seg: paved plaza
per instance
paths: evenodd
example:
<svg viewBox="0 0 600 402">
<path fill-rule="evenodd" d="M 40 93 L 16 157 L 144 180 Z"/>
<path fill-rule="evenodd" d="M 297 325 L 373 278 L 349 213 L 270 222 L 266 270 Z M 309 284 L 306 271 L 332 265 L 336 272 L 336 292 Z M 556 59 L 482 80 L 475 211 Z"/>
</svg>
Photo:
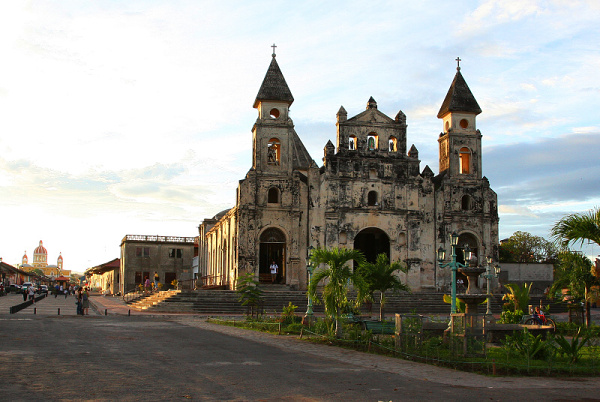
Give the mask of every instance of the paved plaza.
<svg viewBox="0 0 600 402">
<path fill-rule="evenodd" d="M 291 336 L 279 336 L 207 323 L 204 318 L 187 314 L 159 316 L 134 312 L 129 316 L 127 307 L 119 298 L 92 296 L 92 302 L 97 309 L 90 309 L 90 316 L 75 316 L 75 298 L 47 298 L 35 304 L 36 315 L 31 307 L 11 316 L 4 305 L 14 296 L 0 297 L 0 376 L 2 384 L 2 400 L 245 400 L 374 400 L 396 401 L 401 400 L 539 400 L 541 391 L 544 400 L 590 401 L 599 398 L 600 378 L 539 378 L 489 377 L 307 342 Z M 60 305 L 61 315 L 56 314 Z"/>
</svg>

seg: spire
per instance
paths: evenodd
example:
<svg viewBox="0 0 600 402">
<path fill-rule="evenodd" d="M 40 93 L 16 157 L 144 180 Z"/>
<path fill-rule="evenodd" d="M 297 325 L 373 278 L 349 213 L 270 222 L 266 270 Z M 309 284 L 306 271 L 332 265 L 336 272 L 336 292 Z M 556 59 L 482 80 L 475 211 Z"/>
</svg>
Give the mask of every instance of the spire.
<svg viewBox="0 0 600 402">
<path fill-rule="evenodd" d="M 482 112 L 477 102 L 469 88 L 460 71 L 460 58 L 457 58 L 457 72 L 440 109 L 437 116 L 439 118 L 443 118 L 447 113 L 454 112 L 462 112 L 478 114 Z"/>
<path fill-rule="evenodd" d="M 367 103 L 367 109 L 377 109 L 377 103 L 371 95 Z"/>
<path fill-rule="evenodd" d="M 273 44 L 273 50 L 272 59 L 270 65 L 254 102 L 254 108 L 258 107 L 259 102 L 264 101 L 280 101 L 285 102 L 289 105 L 293 104 L 294 99 L 276 60 L 275 47 Z"/>
</svg>

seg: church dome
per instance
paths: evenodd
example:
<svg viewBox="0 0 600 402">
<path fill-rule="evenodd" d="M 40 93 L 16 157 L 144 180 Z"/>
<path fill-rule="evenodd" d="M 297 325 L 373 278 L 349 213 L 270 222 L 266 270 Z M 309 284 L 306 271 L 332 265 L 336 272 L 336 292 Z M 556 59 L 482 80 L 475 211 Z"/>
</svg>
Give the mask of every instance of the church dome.
<svg viewBox="0 0 600 402">
<path fill-rule="evenodd" d="M 34 254 L 43 254 L 47 255 L 48 253 L 46 249 L 43 245 L 43 243 L 40 239 L 39 246 L 34 250 Z"/>
</svg>

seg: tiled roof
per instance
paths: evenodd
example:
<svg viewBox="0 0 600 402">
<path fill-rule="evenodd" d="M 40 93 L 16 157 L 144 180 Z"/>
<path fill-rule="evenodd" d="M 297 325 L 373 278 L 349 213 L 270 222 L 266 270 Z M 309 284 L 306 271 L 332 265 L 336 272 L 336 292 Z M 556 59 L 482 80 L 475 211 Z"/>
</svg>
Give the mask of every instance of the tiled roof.
<svg viewBox="0 0 600 402">
<path fill-rule="evenodd" d="M 293 160 L 292 165 L 294 169 L 306 169 L 310 167 L 312 163 L 312 159 L 310 155 L 306 149 L 304 145 L 295 131 L 291 129 L 291 144 L 293 155 Z"/>
<path fill-rule="evenodd" d="M 439 111 L 437 117 L 441 118 L 450 112 L 463 112 L 480 114 L 482 111 L 470 90 L 460 71 L 457 72 L 447 94 Z"/>
<path fill-rule="evenodd" d="M 273 57 L 270 65 L 257 95 L 254 105 L 255 109 L 260 101 L 284 101 L 291 105 L 293 103 L 294 99 L 275 58 Z"/>
</svg>

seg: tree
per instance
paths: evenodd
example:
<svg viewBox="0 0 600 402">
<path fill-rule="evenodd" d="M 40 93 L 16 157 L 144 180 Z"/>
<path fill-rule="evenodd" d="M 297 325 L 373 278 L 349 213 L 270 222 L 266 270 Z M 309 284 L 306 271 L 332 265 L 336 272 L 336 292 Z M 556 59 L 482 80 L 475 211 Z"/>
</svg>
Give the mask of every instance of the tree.
<svg viewBox="0 0 600 402">
<path fill-rule="evenodd" d="M 254 312 L 256 312 L 256 317 L 259 317 L 260 304 L 262 303 L 262 297 L 263 293 L 259 286 L 257 281 L 252 273 L 247 273 L 239 276 L 237 279 L 236 292 L 238 295 L 238 300 L 242 306 L 247 306 L 247 314 L 254 318 Z"/>
<path fill-rule="evenodd" d="M 551 229 L 551 235 L 557 243 L 565 249 L 579 242 L 582 246 L 585 240 L 595 243 L 600 246 L 600 207 L 597 207 L 587 212 L 579 214 L 570 214 L 560 219 Z M 574 264 L 572 266 L 575 271 L 583 270 L 579 273 L 573 273 L 572 275 L 583 275 L 582 278 L 587 277 L 582 271 L 586 271 L 583 260 L 576 264 L 573 257 L 568 257 Z M 586 301 L 586 321 L 589 325 L 590 321 L 589 298 L 589 292 L 584 297 Z M 572 274 L 561 273 L 568 278 Z M 570 270 L 566 266 L 565 270 Z M 577 266 L 581 263 L 581 267 Z"/>
<path fill-rule="evenodd" d="M 44 274 L 44 273 L 41 269 L 37 268 L 35 268 L 30 271 L 31 272 L 39 276 L 43 276 Z"/>
<path fill-rule="evenodd" d="M 353 284 L 358 293 L 357 300 L 363 300 L 365 286 L 361 276 L 354 272 L 348 264 L 352 260 L 356 261 L 359 265 L 364 262 L 364 256 L 359 250 L 334 248 L 329 250 L 323 249 L 314 249 L 311 255 L 311 262 L 314 267 L 325 265 L 316 271 L 313 275 L 308 286 L 308 293 L 315 301 L 319 301 L 316 296 L 318 284 L 322 281 L 328 280 L 323 288 L 322 296 L 326 314 L 335 320 L 335 333 L 336 337 L 340 337 L 341 333 L 341 316 L 348 303 L 348 287 L 349 283 Z"/>
<path fill-rule="evenodd" d="M 517 312 L 519 310 L 523 312 L 527 311 L 528 306 L 530 298 L 530 291 L 533 283 L 525 283 L 521 286 L 512 283 L 504 285 L 509 291 L 509 293 L 505 294 L 503 298 L 509 299 L 509 303 L 512 303 L 514 307 L 514 312 Z"/>
<path fill-rule="evenodd" d="M 517 231 L 510 237 L 501 243 L 499 253 L 499 258 L 500 262 L 509 263 L 554 263 L 557 257 L 558 251 L 554 243 L 548 241 L 541 237 L 525 232 Z"/>
<path fill-rule="evenodd" d="M 564 251 L 559 254 L 559 261 L 554 271 L 555 280 L 550 289 L 550 294 L 555 294 L 556 292 L 566 288 L 574 301 L 583 300 L 586 305 L 586 323 L 588 327 L 591 323 L 591 315 L 590 308 L 591 290 L 592 286 L 598 284 L 598 278 L 593 275 L 595 270 L 591 260 L 582 254 L 570 251 Z"/>
<path fill-rule="evenodd" d="M 593 242 L 600 246 L 600 206 L 596 208 L 585 213 L 579 214 L 571 214 L 564 217 L 557 222 L 551 229 L 551 234 L 555 241 L 564 248 L 580 242 L 582 246 L 585 240 Z"/>
<path fill-rule="evenodd" d="M 405 264 L 398 262 L 390 263 L 387 255 L 382 253 L 377 256 L 375 263 L 363 262 L 358 268 L 358 272 L 363 278 L 366 287 L 365 291 L 372 299 L 375 291 L 380 291 L 380 321 L 384 321 L 385 292 L 389 290 L 394 292 L 403 291 L 410 291 L 410 288 L 399 279 L 395 274 L 398 271 L 406 273 L 409 269 Z"/>
</svg>

